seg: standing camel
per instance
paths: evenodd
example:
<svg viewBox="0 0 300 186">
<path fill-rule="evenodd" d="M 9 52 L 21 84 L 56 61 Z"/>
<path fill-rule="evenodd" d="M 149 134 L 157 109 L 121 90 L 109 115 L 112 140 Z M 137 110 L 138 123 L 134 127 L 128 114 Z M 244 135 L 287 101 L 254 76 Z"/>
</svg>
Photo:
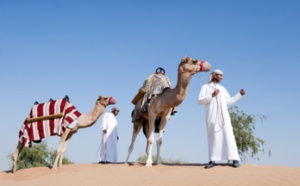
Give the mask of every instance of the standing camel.
<svg viewBox="0 0 300 186">
<path fill-rule="evenodd" d="M 160 117 L 161 118 L 159 126 L 159 129 L 157 141 L 157 156 L 156 163 L 159 164 L 160 162 L 160 149 L 162 142 L 163 132 L 168 120 L 169 120 L 172 109 L 182 103 L 187 93 L 189 83 L 192 76 L 198 72 L 206 72 L 211 69 L 211 65 L 207 62 L 203 60 L 198 60 L 190 58 L 186 55 L 181 61 L 178 67 L 178 74 L 177 83 L 175 88 L 165 89 L 163 93 L 156 96 L 152 98 L 151 103 L 147 108 L 147 112 L 142 113 L 142 119 L 137 120 L 133 120 L 133 131 L 132 140 L 128 150 L 128 155 L 126 161 L 127 162 L 133 150 L 135 141 L 138 134 L 143 125 L 144 122 L 146 122 L 148 127 L 145 128 L 146 130 L 147 145 L 146 147 L 147 159 L 146 166 L 152 166 L 152 147 L 154 140 L 154 128 L 156 119 Z M 138 111 L 141 106 L 143 97 L 137 103 L 134 110 Z"/>
<path fill-rule="evenodd" d="M 77 124 L 72 128 L 65 126 L 61 127 L 63 130 L 59 132 L 55 132 L 48 135 L 52 136 L 56 135 L 60 135 L 60 142 L 57 150 L 57 154 L 55 160 L 53 164 L 52 169 L 56 169 L 56 168 L 61 166 L 63 158 L 68 142 L 74 133 L 76 133 L 80 128 L 84 128 L 92 126 L 98 119 L 104 111 L 107 106 L 116 103 L 116 99 L 112 97 L 99 96 L 96 102 L 94 107 L 90 113 L 86 114 L 82 114 L 78 112 L 76 108 L 71 105 L 68 100 L 62 99 L 66 105 L 62 107 L 63 113 L 62 120 L 66 120 L 73 121 L 70 117 L 77 118 Z M 18 157 L 24 146 L 28 146 L 28 140 L 30 144 L 32 142 L 27 139 L 23 137 L 25 136 L 20 135 L 19 141 L 16 149 L 13 155 L 13 163 L 12 172 L 14 173 L 16 170 L 16 165 Z M 48 124 L 59 117 L 57 113 L 56 115 L 44 116 L 41 120 L 41 117 L 31 118 L 32 122 L 36 121 L 43 120 Z M 66 117 L 66 113 L 72 111 L 69 109 L 73 109 L 77 117 L 74 116 Z M 22 135 L 28 132 L 23 129 L 19 130 Z M 31 126 L 25 126 L 25 130 L 29 128 Z M 28 117 L 25 121 L 26 122 L 28 121 Z M 45 131 L 45 126 L 44 129 Z"/>
</svg>

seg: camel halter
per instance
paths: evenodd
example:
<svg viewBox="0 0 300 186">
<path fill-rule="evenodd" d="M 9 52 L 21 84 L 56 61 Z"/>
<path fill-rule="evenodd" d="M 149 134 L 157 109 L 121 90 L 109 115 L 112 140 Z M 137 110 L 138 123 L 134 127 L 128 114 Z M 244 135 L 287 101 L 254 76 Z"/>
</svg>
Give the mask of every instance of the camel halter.
<svg viewBox="0 0 300 186">
<path fill-rule="evenodd" d="M 203 60 L 201 60 L 199 66 L 200 64 L 200 72 L 203 71 L 203 64 L 206 62 Z"/>
<path fill-rule="evenodd" d="M 100 102 L 99 103 L 105 107 L 106 108 L 109 104 L 110 106 L 110 102 L 111 96 L 108 101 L 108 103 L 102 103 L 100 99 L 96 100 Z"/>
<path fill-rule="evenodd" d="M 103 103 L 99 102 L 106 107 L 109 105 L 115 104 L 116 103 L 111 101 L 115 98 L 111 97 L 109 97 L 108 99 L 108 103 Z M 98 98 L 98 100 L 99 100 L 99 99 Z"/>
</svg>

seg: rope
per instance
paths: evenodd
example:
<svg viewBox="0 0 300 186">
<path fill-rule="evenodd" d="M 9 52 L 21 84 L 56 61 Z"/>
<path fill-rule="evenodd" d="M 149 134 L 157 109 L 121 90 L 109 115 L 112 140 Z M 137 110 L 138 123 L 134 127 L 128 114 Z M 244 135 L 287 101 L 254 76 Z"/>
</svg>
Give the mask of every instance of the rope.
<svg viewBox="0 0 300 186">
<path fill-rule="evenodd" d="M 222 102 L 220 98 L 219 100 L 219 96 L 221 96 L 221 93 L 218 94 L 220 95 L 216 95 L 217 105 L 217 114 L 216 118 L 217 116 L 216 120 L 218 121 L 218 126 L 219 124 L 220 128 L 223 128 L 225 125 L 225 121 L 223 112 L 222 107 Z M 207 84 L 209 87 L 215 91 L 216 89 L 216 87 L 212 87 L 210 84 L 205 82 L 201 76 L 198 76 L 202 82 L 203 84 Z M 221 123 L 220 119 L 220 115 L 221 115 L 222 115 L 223 122 L 223 126 Z M 221 114 L 220 113 L 220 109 L 221 110 Z M 220 108 L 219 107 L 220 104 Z"/>
</svg>

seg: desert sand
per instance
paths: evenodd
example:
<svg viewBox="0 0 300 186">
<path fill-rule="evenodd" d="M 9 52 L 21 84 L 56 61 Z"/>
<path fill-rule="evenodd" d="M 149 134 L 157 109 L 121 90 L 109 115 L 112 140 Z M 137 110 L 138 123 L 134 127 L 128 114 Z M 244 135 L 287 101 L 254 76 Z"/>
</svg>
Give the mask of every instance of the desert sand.
<svg viewBox="0 0 300 186">
<path fill-rule="evenodd" d="M 245 186 L 274 186 L 278 185 L 291 186 L 300 186 L 300 168 L 280 166 L 263 165 L 259 166 L 247 164 L 242 165 L 239 169 L 226 165 L 218 165 L 210 169 L 205 169 L 203 164 L 169 164 L 155 165 L 150 168 L 138 163 L 119 163 L 115 164 L 81 164 L 65 165 L 55 170 L 45 167 L 32 168 L 19 170 L 14 174 L 8 171 L 0 171 L 0 186 L 31 186 L 35 185 L 50 186 L 58 186 L 62 185 L 67 186 L 87 186 L 91 185 L 112 186 L 160 186 L 164 185 L 177 186 L 212 186 L 216 185 Z"/>
</svg>

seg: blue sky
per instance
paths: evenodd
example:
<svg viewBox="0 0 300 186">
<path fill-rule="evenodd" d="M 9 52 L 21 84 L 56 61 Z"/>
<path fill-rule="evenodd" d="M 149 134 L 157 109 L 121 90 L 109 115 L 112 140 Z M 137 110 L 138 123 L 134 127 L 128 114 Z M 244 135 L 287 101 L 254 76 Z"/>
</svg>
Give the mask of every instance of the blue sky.
<svg viewBox="0 0 300 186">
<path fill-rule="evenodd" d="M 272 152 L 272 158 L 261 153 L 259 161 L 249 159 L 246 163 L 258 165 L 275 165 L 300 167 L 299 130 L 299 98 L 300 90 L 297 84 L 300 54 L 300 2 L 296 0 L 228 1 L 215 0 L 209 1 L 198 0 L 148 1 L 75 1 L 1 0 L 0 5 L 0 81 L 1 85 L 0 110 L 2 121 L 0 133 L 0 169 L 5 170 L 10 167 L 7 156 L 14 151 L 18 140 L 18 132 L 34 101 L 45 102 L 50 98 L 58 99 L 68 94 L 72 103 L 83 113 L 88 113 L 92 108 L 98 95 L 114 96 L 118 101 L 117 105 L 121 111 L 118 117 L 120 138 L 119 145 L 119 161 L 125 161 L 132 134 L 132 127 L 130 115 L 133 108 L 131 100 L 147 76 L 159 66 L 163 66 L 173 85 L 177 83 L 177 68 L 180 61 L 185 55 L 210 62 L 214 69 L 218 68 L 224 70 L 224 78 L 222 83 L 233 97 L 242 87 L 247 91 L 246 96 L 235 105 L 248 114 L 264 115 L 268 118 L 261 124 L 258 120 L 255 134 L 265 140 Z M 208 161 L 204 112 L 203 106 L 197 104 L 198 93 L 203 83 L 199 77 L 207 80 L 209 73 L 198 73 L 191 80 L 186 98 L 178 108 L 178 114 L 172 117 L 168 123 L 163 140 L 161 155 L 165 158 L 182 159 L 191 163 L 204 163 Z M 98 148 L 100 144 L 100 119 L 94 126 L 81 130 L 72 138 L 67 149 L 66 156 L 75 163 L 96 163 L 99 158 Z M 129 161 L 135 161 L 139 156 L 144 154 L 146 141 L 141 132 Z M 50 147 L 56 150 L 59 140 L 58 136 L 45 139 Z M 155 144 L 153 152 L 157 152 Z"/>
</svg>

